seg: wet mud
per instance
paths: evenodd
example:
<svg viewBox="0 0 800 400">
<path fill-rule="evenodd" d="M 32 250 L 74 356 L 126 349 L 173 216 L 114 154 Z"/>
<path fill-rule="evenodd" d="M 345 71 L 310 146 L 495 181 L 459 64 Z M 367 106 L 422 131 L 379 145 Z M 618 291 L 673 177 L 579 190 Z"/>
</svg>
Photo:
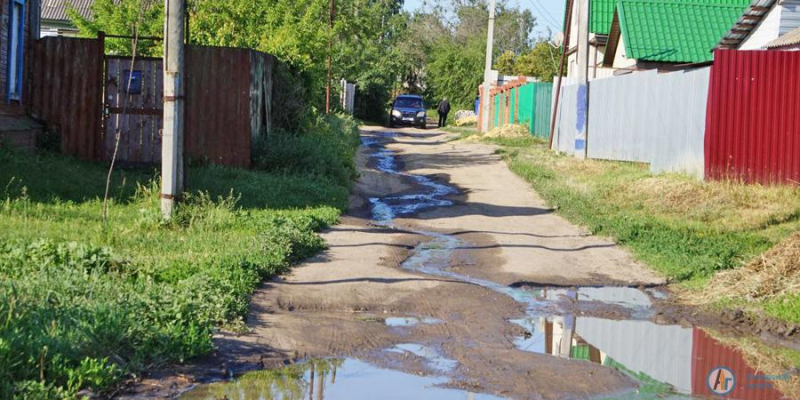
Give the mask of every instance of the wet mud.
<svg viewBox="0 0 800 400">
<path fill-rule="evenodd" d="M 584 279 L 541 278 L 498 269 L 504 262 L 502 246 L 493 246 L 493 237 L 480 230 L 454 229 L 419 218 L 433 212 L 467 206 L 469 189 L 452 184 L 442 175 L 407 171 L 414 168 L 408 152 L 401 154 L 389 146 L 398 141 L 428 139 L 431 146 L 447 146 L 447 142 L 432 135 L 405 136 L 394 132 L 365 132 L 360 162 L 365 168 L 350 217 L 330 235 L 331 251 L 284 279 L 268 284 L 254 296 L 249 333 L 242 335 L 222 334 L 217 338 L 218 354 L 210 363 L 223 363 L 219 374 L 198 375 L 168 390 L 141 391 L 132 397 L 148 398 L 171 392 L 183 399 L 572 399 L 702 399 L 721 395 L 731 399 L 791 399 L 735 350 L 723 344 L 669 307 L 669 294 L 660 288 L 657 278 L 631 282 L 621 273 L 612 276 L 586 271 Z M 722 366 L 737 378 L 734 383 L 719 379 Z M 566 236 L 583 237 L 569 230 Z"/>
</svg>

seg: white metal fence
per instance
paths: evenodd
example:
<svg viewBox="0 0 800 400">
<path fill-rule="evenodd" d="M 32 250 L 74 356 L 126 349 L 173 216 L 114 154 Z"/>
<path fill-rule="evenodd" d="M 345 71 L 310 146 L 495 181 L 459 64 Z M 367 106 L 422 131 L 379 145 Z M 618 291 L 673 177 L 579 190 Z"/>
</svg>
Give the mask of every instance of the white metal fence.
<svg viewBox="0 0 800 400">
<path fill-rule="evenodd" d="M 662 74 L 653 71 L 641 72 L 589 82 L 589 112 L 587 154 L 589 158 L 649 163 L 653 172 L 682 172 L 702 178 L 704 171 L 704 135 L 710 68 L 706 68 Z M 574 154 L 575 114 L 577 85 L 563 86 L 554 139 L 554 149 L 570 154 Z"/>
</svg>

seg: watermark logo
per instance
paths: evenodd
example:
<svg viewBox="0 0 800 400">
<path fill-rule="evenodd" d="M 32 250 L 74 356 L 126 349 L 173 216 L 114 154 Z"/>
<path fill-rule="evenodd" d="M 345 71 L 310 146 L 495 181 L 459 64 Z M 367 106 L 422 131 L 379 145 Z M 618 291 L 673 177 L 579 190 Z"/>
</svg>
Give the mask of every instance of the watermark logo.
<svg viewBox="0 0 800 400">
<path fill-rule="evenodd" d="M 719 395 L 726 395 L 734 390 L 736 383 L 735 375 L 731 371 L 731 370 L 725 367 L 718 367 L 711 370 L 707 378 L 707 384 L 712 393 Z"/>
</svg>

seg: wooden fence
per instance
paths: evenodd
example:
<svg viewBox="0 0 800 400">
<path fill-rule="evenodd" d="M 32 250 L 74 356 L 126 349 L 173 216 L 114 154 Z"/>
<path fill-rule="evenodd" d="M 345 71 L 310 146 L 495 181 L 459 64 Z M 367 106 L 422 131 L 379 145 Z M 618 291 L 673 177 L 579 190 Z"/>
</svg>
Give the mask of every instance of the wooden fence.
<svg viewBox="0 0 800 400">
<path fill-rule="evenodd" d="M 161 146 L 163 79 L 161 58 L 139 58 L 133 66 L 128 58 L 105 56 L 103 39 L 79 39 L 63 37 L 47 37 L 33 44 L 35 67 L 29 77 L 28 109 L 32 116 L 45 122 L 47 128 L 60 136 L 62 152 L 87 160 L 110 162 L 119 133 L 118 161 L 122 164 L 158 164 L 161 159 Z M 194 46 L 187 46 L 185 86 L 186 106 L 185 152 L 192 161 L 239 167 L 250 167 L 253 143 L 261 136 L 268 134 L 271 128 L 274 57 L 248 49 Z"/>
<path fill-rule="evenodd" d="M 85 39 L 46 37 L 32 44 L 30 60 L 31 64 L 27 78 L 27 94 L 25 98 L 27 111 L 36 119 L 46 121 L 47 129 L 58 133 L 61 138 L 61 151 L 66 154 L 73 155 L 89 160 L 97 160 L 102 157 L 103 117 L 103 76 L 104 44 L 102 39 Z"/>
</svg>

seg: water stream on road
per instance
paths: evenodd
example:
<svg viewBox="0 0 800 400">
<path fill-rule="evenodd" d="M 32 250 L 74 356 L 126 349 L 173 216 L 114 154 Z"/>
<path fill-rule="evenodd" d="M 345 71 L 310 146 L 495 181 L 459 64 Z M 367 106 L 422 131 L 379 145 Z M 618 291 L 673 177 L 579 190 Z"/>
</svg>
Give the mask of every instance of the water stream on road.
<svg viewBox="0 0 800 400">
<path fill-rule="evenodd" d="M 469 244 L 455 236 L 436 232 L 413 230 L 428 239 L 416 247 L 401 267 L 423 274 L 444 277 L 483 287 L 508 296 L 525 305 L 526 314 L 511 322 L 522 327 L 529 333 L 513 342 L 520 350 L 600 364 L 621 371 L 639 383 L 639 389 L 602 398 L 627 399 L 690 399 L 707 398 L 714 394 L 710 381 L 715 370 L 723 366 L 738 377 L 734 390 L 724 396 L 729 399 L 779 399 L 781 394 L 771 387 L 759 387 L 748 380 L 759 375 L 747 364 L 739 353 L 722 345 L 698 328 L 653 323 L 652 298 L 660 294 L 626 287 L 530 288 L 514 288 L 456 273 L 449 269 L 454 250 Z M 184 395 L 183 399 L 349 399 L 493 399 L 497 397 L 441 387 L 449 381 L 448 373 L 457 367 L 456 362 L 421 344 L 407 343 L 384 351 L 392 353 L 407 353 L 424 359 L 432 370 L 441 372 L 441 376 L 424 377 L 381 368 L 352 358 L 315 360 L 277 370 L 250 373 L 232 383 L 205 385 Z M 392 228 L 394 219 L 438 207 L 452 206 L 454 202 L 446 198 L 459 193 L 454 187 L 437 182 L 432 178 L 399 171 L 395 153 L 384 146 L 394 135 L 389 132 L 362 138 L 363 145 L 370 148 L 378 170 L 411 180 L 424 190 L 410 194 L 370 198 L 373 222 L 377 225 Z M 586 316 L 574 305 L 584 305 L 589 309 L 599 304 L 624 311 L 624 319 L 608 319 Z M 411 329 L 414 325 L 442 323 L 429 317 L 387 317 L 386 324 L 394 329 Z"/>
</svg>

